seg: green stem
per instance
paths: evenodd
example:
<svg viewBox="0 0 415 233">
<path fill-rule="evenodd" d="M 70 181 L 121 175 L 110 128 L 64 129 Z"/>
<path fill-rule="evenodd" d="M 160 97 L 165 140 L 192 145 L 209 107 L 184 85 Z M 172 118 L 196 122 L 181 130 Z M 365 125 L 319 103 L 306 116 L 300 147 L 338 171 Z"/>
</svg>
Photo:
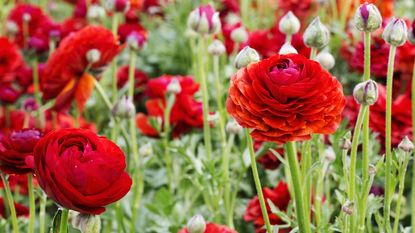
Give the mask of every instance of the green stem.
<svg viewBox="0 0 415 233">
<path fill-rule="evenodd" d="M 311 186 L 312 181 L 310 171 L 311 166 L 312 162 L 311 151 L 311 142 L 309 139 L 308 141 L 304 141 L 302 149 L 301 169 L 302 173 L 302 178 L 304 186 L 304 207 L 305 213 L 311 213 Z"/>
<path fill-rule="evenodd" d="M 117 231 L 118 233 L 125 232 L 124 219 L 123 212 L 121 204 L 121 201 L 119 201 L 115 203 L 116 218 L 117 226 Z"/>
<path fill-rule="evenodd" d="M 68 225 L 69 213 L 69 209 L 66 209 L 66 208 L 62 210 L 61 221 L 60 225 L 60 229 L 59 233 L 67 233 L 68 231 Z"/>
<path fill-rule="evenodd" d="M 287 159 L 291 176 L 291 181 L 294 194 L 294 198 L 296 210 L 297 219 L 299 227 L 299 232 L 305 233 L 309 233 L 311 230 L 310 223 L 311 222 L 307 221 L 306 214 L 304 208 L 302 200 L 302 189 L 301 191 L 302 184 L 301 184 L 299 168 L 297 155 L 295 146 L 295 142 L 286 142 L 286 150 Z"/>
<path fill-rule="evenodd" d="M 6 192 L 6 196 L 8 203 L 9 208 L 12 220 L 13 230 L 14 233 L 19 233 L 19 228 L 17 222 L 17 217 L 16 210 L 14 204 L 13 195 L 12 195 L 8 181 L 3 173 L 0 172 L 1 178 L 3 182 L 5 191 Z"/>
<path fill-rule="evenodd" d="M 405 152 L 404 151 L 405 155 L 405 161 L 404 161 L 402 166 L 399 170 L 399 180 L 398 197 L 396 205 L 395 214 L 395 218 L 394 222 L 393 233 L 398 233 L 398 231 L 400 216 L 401 203 L 403 195 L 403 193 L 405 185 L 404 180 L 405 182 L 405 175 L 407 170 L 407 166 L 409 162 L 410 157 L 409 153 Z"/>
<path fill-rule="evenodd" d="M 40 221 L 39 226 L 40 224 L 40 233 L 45 233 L 46 225 L 45 226 L 46 210 L 47 197 L 46 195 L 43 191 L 40 205 L 40 210 L 39 215 Z"/>
<path fill-rule="evenodd" d="M 411 215 L 412 233 L 415 233 L 415 154 L 413 151 L 413 161 L 414 161 L 412 165 L 412 184 L 411 203 Z M 415 92 L 414 94 L 415 86 L 415 61 L 414 61 L 412 77 L 412 97 L 411 95 L 412 101 L 412 123 L 413 133 L 412 137 L 413 141 L 413 144 L 415 144 Z"/>
<path fill-rule="evenodd" d="M 171 111 L 173 107 L 175 100 L 175 94 L 171 93 L 167 95 L 167 101 L 164 113 L 164 124 L 162 138 L 163 142 L 164 150 L 166 165 L 166 169 L 168 181 L 168 185 L 169 189 L 172 193 L 174 192 L 173 175 L 173 160 L 172 156 L 170 152 L 170 143 L 169 143 L 171 131 L 170 120 Z"/>
<path fill-rule="evenodd" d="M 357 121 L 355 126 L 352 140 L 352 144 L 350 160 L 349 184 L 348 191 L 348 200 L 354 203 L 357 203 L 357 199 L 355 199 L 356 191 L 356 185 L 355 183 L 357 174 L 356 173 L 356 165 L 357 153 L 359 142 L 360 133 L 364 117 L 368 107 L 367 105 L 361 105 L 360 108 Z M 349 229 L 352 233 L 355 225 L 356 215 L 355 213 L 354 213 L 350 216 Z"/>
<path fill-rule="evenodd" d="M 386 126 L 385 135 L 386 167 L 385 172 L 386 177 L 385 188 L 384 214 L 384 224 L 386 233 L 390 232 L 390 208 L 392 192 L 394 192 L 392 182 L 392 176 L 391 171 L 392 167 L 391 138 L 391 125 L 392 103 L 392 87 L 393 81 L 394 63 L 396 50 L 396 46 L 391 45 L 389 55 L 388 62 L 387 83 L 386 106 Z"/>
<path fill-rule="evenodd" d="M 227 224 L 229 227 L 234 228 L 233 213 L 234 211 L 232 207 L 231 209 L 231 198 L 230 187 L 231 185 L 229 181 L 229 167 L 230 155 L 231 155 L 230 151 L 233 146 L 235 137 L 235 134 L 231 134 L 228 139 L 227 145 L 224 152 L 222 164 L 223 168 L 222 175 L 223 173 L 222 181 L 223 179 L 224 189 L 224 202 L 225 210 L 226 214 Z"/>
<path fill-rule="evenodd" d="M 202 91 L 203 113 L 203 125 L 204 137 L 205 147 L 207 159 L 208 161 L 212 161 L 212 152 L 211 137 L 209 119 L 209 98 L 207 86 L 207 79 L 204 67 L 204 57 L 206 53 L 205 44 L 205 39 L 200 37 L 199 42 L 199 60 L 198 58 L 199 64 L 199 72 Z"/>
<path fill-rule="evenodd" d="M 310 60 L 315 60 L 317 55 L 317 48 L 312 47 L 311 49 L 310 56 Z"/>
<path fill-rule="evenodd" d="M 36 105 L 38 106 L 37 109 L 37 117 L 38 123 L 40 127 L 43 127 L 43 115 L 41 105 L 42 104 L 41 99 L 40 89 L 39 82 L 38 58 L 34 56 L 32 68 L 33 70 L 33 80 L 34 94 Z"/>
<path fill-rule="evenodd" d="M 29 226 L 28 231 L 29 233 L 33 233 L 34 231 L 35 213 L 36 206 L 35 205 L 35 200 L 34 195 L 33 184 L 32 180 L 33 176 L 32 174 L 28 174 L 28 185 L 29 203 Z"/>
<path fill-rule="evenodd" d="M 257 192 L 263 217 L 267 231 L 267 233 L 272 233 L 272 230 L 267 210 L 266 204 L 262 190 L 261 184 L 257 168 L 255 155 L 253 145 L 253 141 L 249 131 L 249 129 L 245 129 L 246 131 L 246 135 L 248 142 L 249 151 L 250 155 L 251 165 L 253 176 Z M 304 233 L 306 233 L 305 230 Z M 299 228 L 302 229 L 304 228 Z"/>
</svg>

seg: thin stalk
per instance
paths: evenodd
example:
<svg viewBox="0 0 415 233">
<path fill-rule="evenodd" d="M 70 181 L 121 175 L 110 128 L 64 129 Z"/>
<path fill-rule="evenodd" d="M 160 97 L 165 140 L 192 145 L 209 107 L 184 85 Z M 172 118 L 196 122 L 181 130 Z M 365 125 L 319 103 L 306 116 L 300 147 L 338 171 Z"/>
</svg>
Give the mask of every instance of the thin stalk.
<svg viewBox="0 0 415 233">
<path fill-rule="evenodd" d="M 33 80 L 34 94 L 36 105 L 38 106 L 37 109 L 37 115 L 38 123 L 40 126 L 41 128 L 43 125 L 43 115 L 41 106 L 42 102 L 41 101 L 41 97 L 39 83 L 39 73 L 38 66 L 39 68 L 38 62 L 38 58 L 34 56 L 32 68 L 33 70 Z"/>
<path fill-rule="evenodd" d="M 312 47 L 311 49 L 310 56 L 310 60 L 315 60 L 317 55 L 317 48 Z"/>
<path fill-rule="evenodd" d="M 28 231 L 29 233 L 33 233 L 34 232 L 35 214 L 36 214 L 35 211 L 36 208 L 35 203 L 34 192 L 32 178 L 33 180 L 33 175 L 31 174 L 29 174 L 27 175 L 28 179 L 28 185 L 29 203 L 29 224 Z"/>
<path fill-rule="evenodd" d="M 47 197 L 45 193 L 43 192 L 42 191 L 42 196 L 40 204 L 40 209 L 39 214 L 40 224 L 39 222 L 40 228 L 40 233 L 45 233 L 46 226 L 45 221 L 46 223 L 46 209 Z"/>
<path fill-rule="evenodd" d="M 117 224 L 117 231 L 118 233 L 125 232 L 124 219 L 123 212 L 121 204 L 121 202 L 119 201 L 115 203 L 116 220 Z"/>
<path fill-rule="evenodd" d="M 224 203 L 227 222 L 227 225 L 233 229 L 234 228 L 233 215 L 234 210 L 231 207 L 231 198 L 230 189 L 231 184 L 229 181 L 229 165 L 230 157 L 231 153 L 230 152 L 232 147 L 233 147 L 235 136 L 235 134 L 231 134 L 228 139 L 227 145 L 225 148 L 225 150 L 222 163 L 223 169 L 222 174 L 222 178 L 224 186 Z"/>
<path fill-rule="evenodd" d="M 62 210 L 62 214 L 61 218 L 60 229 L 59 233 L 67 233 L 68 231 L 68 225 L 69 213 L 69 209 L 66 209 L 66 208 Z"/>
<path fill-rule="evenodd" d="M 9 184 L 4 174 L 2 173 L 0 173 L 2 181 L 3 181 L 4 187 L 6 194 L 6 196 L 8 203 L 9 208 L 12 221 L 13 231 L 13 233 L 19 233 L 19 228 L 17 222 L 17 217 L 16 210 L 14 204 L 13 196 L 11 192 Z"/>
<path fill-rule="evenodd" d="M 265 224 L 267 231 L 267 233 L 272 233 L 272 230 L 267 210 L 266 204 L 262 190 L 261 184 L 257 168 L 254 150 L 253 145 L 253 141 L 249 131 L 249 129 L 245 129 L 246 133 L 246 138 L 247 136 L 249 150 L 251 163 L 251 167 L 255 184 L 262 213 Z M 305 230 L 304 233 L 306 233 Z M 304 228 L 299 228 L 302 229 Z"/>
<path fill-rule="evenodd" d="M 294 194 L 294 198 L 296 210 L 297 219 L 299 227 L 299 232 L 304 233 L 310 233 L 311 231 L 310 223 L 311 222 L 307 221 L 306 214 L 304 209 L 302 196 L 302 191 L 301 187 L 302 187 L 299 168 L 297 155 L 295 146 L 295 142 L 286 142 L 286 150 L 287 159 L 291 176 L 291 181 Z"/>
<path fill-rule="evenodd" d="M 167 101 L 164 113 L 164 124 L 162 138 L 164 149 L 165 158 L 166 164 L 166 169 L 168 181 L 168 185 L 169 189 L 172 193 L 174 192 L 173 175 L 173 160 L 172 156 L 170 152 L 170 143 L 169 143 L 171 131 L 170 121 L 171 113 L 175 100 L 175 95 L 174 93 L 170 93 L 167 97 Z"/>
<path fill-rule="evenodd" d="M 117 61 L 116 56 L 111 63 L 112 81 L 111 79 L 112 95 L 112 102 L 115 103 L 117 102 L 118 98 L 117 76 Z M 115 11 L 114 14 L 112 18 L 112 32 L 115 37 L 117 37 L 118 21 L 118 15 Z M 111 133 L 111 138 L 116 138 L 118 134 L 118 129 L 117 127 L 113 127 Z"/>
<path fill-rule="evenodd" d="M 398 197 L 396 205 L 395 214 L 395 218 L 394 222 L 393 233 L 398 233 L 398 229 L 399 225 L 401 204 L 405 185 L 405 175 L 407 170 L 407 166 L 409 162 L 410 157 L 409 153 L 405 152 L 405 159 L 403 163 L 401 168 L 399 170 L 399 176 L 398 193 Z"/>
<path fill-rule="evenodd" d="M 386 124 L 385 135 L 386 167 L 385 172 L 386 176 L 385 189 L 384 214 L 384 220 L 385 232 L 390 232 L 390 210 L 391 198 L 393 190 L 391 169 L 392 171 L 391 135 L 391 125 L 392 103 L 392 87 L 393 81 L 394 63 L 396 50 L 396 46 L 391 45 L 389 55 L 388 62 L 387 83 L 386 106 Z"/>
<path fill-rule="evenodd" d="M 413 151 L 413 161 L 414 161 L 412 165 L 412 184 L 411 203 L 411 215 L 412 233 L 415 233 L 415 154 Z M 415 86 L 415 59 L 414 61 L 412 77 L 412 97 L 411 95 L 412 101 L 412 120 L 413 134 L 412 136 L 413 140 L 413 144 L 415 144 L 415 92 L 414 94 Z"/>
<path fill-rule="evenodd" d="M 304 186 L 304 205 L 305 213 L 311 213 L 311 189 L 312 181 L 311 176 L 309 173 L 312 164 L 311 149 L 311 141 L 309 140 L 304 142 L 302 150 L 301 168 L 302 174 L 302 178 Z"/>
</svg>

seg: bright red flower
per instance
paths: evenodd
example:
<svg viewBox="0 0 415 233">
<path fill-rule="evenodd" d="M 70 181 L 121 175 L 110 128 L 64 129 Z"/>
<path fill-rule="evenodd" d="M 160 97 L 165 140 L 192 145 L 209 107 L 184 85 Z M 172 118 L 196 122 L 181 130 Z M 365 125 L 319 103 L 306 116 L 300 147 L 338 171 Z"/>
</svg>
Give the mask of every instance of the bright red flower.
<svg viewBox="0 0 415 233">
<path fill-rule="evenodd" d="M 74 117 L 69 114 L 61 112 L 57 112 L 53 113 L 49 111 L 48 110 L 45 114 L 46 121 L 45 123 L 44 132 L 47 133 L 54 130 L 61 129 L 76 128 L 76 121 Z M 85 119 L 81 117 L 78 119 L 79 127 L 77 128 L 86 129 L 87 129 L 93 132 L 97 132 L 97 130 L 94 124 L 85 120 Z"/>
<path fill-rule="evenodd" d="M 15 72 L 24 64 L 22 56 L 18 48 L 15 44 L 11 42 L 5 37 L 0 37 L 0 85 L 4 82 L 11 82 L 14 77 Z"/>
<path fill-rule="evenodd" d="M 199 85 L 195 83 L 192 77 L 186 76 L 171 76 L 165 75 L 158 78 L 150 80 L 147 84 L 147 88 L 144 94 L 150 98 L 146 103 L 146 108 L 149 116 L 140 113 L 137 115 L 136 122 L 138 127 L 143 134 L 150 136 L 157 137 L 159 134 L 155 128 L 150 123 L 148 117 L 155 118 L 163 119 L 166 102 L 166 94 L 168 85 L 173 79 L 177 79 L 179 81 L 182 91 L 176 94 L 176 98 L 171 111 L 170 118 L 170 125 L 172 126 L 173 134 L 176 137 L 185 132 L 193 128 L 203 128 L 203 114 L 202 103 L 194 99 L 193 95 L 198 91 Z"/>
<path fill-rule="evenodd" d="M 341 84 L 316 62 L 308 59 L 301 55 L 293 54 L 287 55 L 276 55 L 241 69 L 232 77 L 227 102 L 227 109 L 231 116 L 243 127 L 253 129 L 251 134 L 256 140 L 269 141 L 279 143 L 284 143 L 288 141 L 309 140 L 312 134 L 329 134 L 334 132 L 339 125 L 345 101 Z"/>
<path fill-rule="evenodd" d="M 4 111 L 0 111 L 0 135 L 2 133 L 6 135 L 10 134 L 13 131 L 18 131 L 22 129 L 24 124 L 25 118 L 29 123 L 29 127 L 33 127 L 35 124 L 35 119 L 27 114 L 23 111 L 19 110 L 10 111 L 8 115 L 4 110 L 5 109 L 0 109 Z"/>
<path fill-rule="evenodd" d="M 397 96 L 394 100 L 392 104 L 392 125 L 391 140 L 393 146 L 397 146 L 403 138 L 405 136 L 412 138 L 412 124 L 411 101 L 410 96 L 407 92 L 405 94 Z M 378 138 L 379 142 L 383 145 L 385 140 L 385 123 L 386 101 L 386 90 L 384 86 L 378 83 L 378 91 L 379 95 L 378 99 L 376 103 L 370 107 L 370 122 L 369 126 L 372 131 L 378 133 Z M 346 98 L 346 107 L 343 113 L 345 118 L 349 119 L 351 125 L 354 126 L 355 122 L 356 122 L 359 109 L 359 105 L 357 104 L 352 96 Z"/>
<path fill-rule="evenodd" d="M 284 15 L 290 11 L 292 11 L 299 19 L 303 21 L 304 20 L 309 16 L 313 14 L 317 8 L 317 5 L 315 0 L 278 0 L 278 9 L 281 9 Z"/>
<path fill-rule="evenodd" d="M 8 179 L 9 186 L 12 191 L 17 192 L 17 191 L 22 195 L 28 195 L 28 176 L 26 175 L 9 175 L 7 181 Z M 32 182 L 33 186 L 35 187 L 39 186 L 35 177 L 33 177 Z M 0 189 L 4 189 L 4 184 L 1 179 L 0 182 Z"/>
<path fill-rule="evenodd" d="M 62 22 L 60 31 L 61 37 L 62 39 L 74 32 L 76 32 L 82 29 L 88 25 L 88 21 L 84 18 L 76 17 L 72 17 L 66 19 Z"/>
<path fill-rule="evenodd" d="M 397 71 L 402 73 L 403 74 L 408 75 L 412 75 L 413 68 L 415 59 L 415 45 L 412 44 L 408 42 L 407 41 L 404 45 L 397 48 L 396 59 L 396 64 L 395 66 Z"/>
<path fill-rule="evenodd" d="M 29 215 L 29 208 L 23 205 L 18 203 L 14 203 L 15 209 L 16 209 L 16 213 L 17 217 L 28 217 Z M 1 196 L 0 198 L 0 217 L 5 218 L 6 218 L 6 207 L 4 201 L 4 200 Z"/>
<path fill-rule="evenodd" d="M 226 226 L 218 225 L 214 223 L 208 223 L 207 222 L 205 231 L 202 233 L 237 233 L 236 231 L 231 229 Z M 185 228 L 181 229 L 178 233 L 189 233 L 189 232 L 186 226 Z"/>
<path fill-rule="evenodd" d="M 284 211 L 286 210 L 291 199 L 287 184 L 283 181 L 280 181 L 274 189 L 266 188 L 262 188 L 263 192 L 266 202 L 267 211 L 269 216 L 270 222 L 273 225 L 280 225 L 285 223 L 277 215 L 273 214 L 269 205 L 267 201 L 271 201 L 279 210 Z M 257 233 L 262 233 L 266 231 L 263 229 L 264 222 L 258 197 L 256 195 L 248 204 L 247 208 L 244 215 L 244 220 L 247 222 L 253 222 Z M 281 232 L 285 232 L 284 230 Z"/>
<path fill-rule="evenodd" d="M 94 79 L 93 75 L 99 75 L 117 54 L 121 51 L 123 47 L 119 46 L 111 31 L 99 26 L 88 26 L 77 32 L 72 34 L 65 38 L 51 56 L 47 62 L 44 74 L 41 78 L 40 86 L 45 100 L 56 98 L 55 109 L 67 109 L 74 98 L 79 109 L 82 110 L 86 101 L 89 97 L 94 87 Z M 90 64 L 87 58 L 87 53 L 92 50 L 97 50 L 99 53 L 98 60 Z"/>
<path fill-rule="evenodd" d="M 62 206 L 86 214 L 102 214 L 105 210 L 105 206 L 118 200 L 125 196 L 128 192 L 132 184 L 132 180 L 125 171 L 126 165 L 125 156 L 121 149 L 115 144 L 104 137 L 100 137 L 88 130 L 78 129 L 61 129 L 63 130 L 53 131 L 48 134 L 39 141 L 35 148 L 34 157 L 35 172 L 40 186 L 51 199 Z"/>
<path fill-rule="evenodd" d="M 9 137 L 4 136 L 0 138 L 0 170 L 8 174 L 23 174 L 30 173 L 34 170 L 27 164 L 29 157 L 33 156 L 33 150 L 35 146 L 40 139 L 42 134 L 39 130 L 33 129 L 24 129 L 20 131 L 13 131 Z"/>
<path fill-rule="evenodd" d="M 120 25 L 118 28 L 118 36 L 120 37 L 120 41 L 123 43 L 127 41 L 128 36 L 129 36 L 134 33 L 135 34 L 136 34 L 142 38 L 142 40 L 141 44 L 143 44 L 147 39 L 147 33 L 144 27 L 142 26 L 138 23 L 127 23 Z"/>
</svg>

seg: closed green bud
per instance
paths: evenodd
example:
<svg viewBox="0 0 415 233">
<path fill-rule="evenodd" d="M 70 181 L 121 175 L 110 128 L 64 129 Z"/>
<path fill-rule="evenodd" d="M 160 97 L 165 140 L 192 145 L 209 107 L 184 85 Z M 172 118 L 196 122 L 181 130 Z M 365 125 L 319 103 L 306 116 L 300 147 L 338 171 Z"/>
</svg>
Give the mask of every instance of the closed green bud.
<svg viewBox="0 0 415 233">
<path fill-rule="evenodd" d="M 298 54 L 298 51 L 292 46 L 290 42 L 287 42 L 280 48 L 279 53 L 281 55 L 290 54 L 295 53 L 293 54 Z"/>
<path fill-rule="evenodd" d="M 327 27 L 323 25 L 320 21 L 319 17 L 316 17 L 310 24 L 305 31 L 303 36 L 304 38 L 304 42 L 306 46 L 319 49 L 320 48 L 324 47 L 329 43 L 330 37 L 330 33 Z"/>
<path fill-rule="evenodd" d="M 335 60 L 334 56 L 330 53 L 326 51 L 322 51 L 324 52 L 320 52 L 316 57 L 316 61 L 320 63 L 320 64 L 324 69 L 329 70 L 333 68 L 335 64 Z"/>
<path fill-rule="evenodd" d="M 385 41 L 389 44 L 393 46 L 401 46 L 406 42 L 407 38 L 408 30 L 405 22 L 401 19 L 396 18 L 392 18 L 388 23 L 383 32 L 382 36 Z"/>
<path fill-rule="evenodd" d="M 189 221 L 187 225 L 188 231 L 190 233 L 204 233 L 204 232 L 206 228 L 206 224 L 205 220 L 202 215 L 197 215 L 193 217 L 192 217 Z"/>
<path fill-rule="evenodd" d="M 369 81 L 362 82 L 355 86 L 353 93 L 354 98 L 359 104 L 366 105 L 372 105 L 377 102 L 378 96 L 378 87 L 376 82 L 372 80 L 367 80 Z"/>
<path fill-rule="evenodd" d="M 288 35 L 290 36 L 294 34 L 299 32 L 300 28 L 300 22 L 298 18 L 290 11 L 287 14 L 282 17 L 279 23 L 279 30 L 286 35 Z"/>
<path fill-rule="evenodd" d="M 246 46 L 240 51 L 236 57 L 235 62 L 235 67 L 238 69 L 245 67 L 251 63 L 256 62 L 258 62 L 260 59 L 259 55 L 256 50 L 255 50 L 248 46 Z"/>
<path fill-rule="evenodd" d="M 413 151 L 414 147 L 414 146 L 411 140 L 406 136 L 405 136 L 399 144 L 398 147 L 399 149 L 405 152 L 410 153 Z"/>
<path fill-rule="evenodd" d="M 368 32 L 372 32 L 376 30 L 381 27 L 382 21 L 382 17 L 378 9 L 374 4 L 369 3 L 365 3 L 361 5 L 360 6 L 357 10 L 354 17 L 354 21 L 355 25 L 358 30 Z"/>
<path fill-rule="evenodd" d="M 101 228 L 101 221 L 99 215 L 95 215 L 83 214 L 73 211 L 71 211 L 71 217 L 72 215 L 71 222 L 72 226 L 77 229 L 83 233 L 99 233 Z"/>
</svg>

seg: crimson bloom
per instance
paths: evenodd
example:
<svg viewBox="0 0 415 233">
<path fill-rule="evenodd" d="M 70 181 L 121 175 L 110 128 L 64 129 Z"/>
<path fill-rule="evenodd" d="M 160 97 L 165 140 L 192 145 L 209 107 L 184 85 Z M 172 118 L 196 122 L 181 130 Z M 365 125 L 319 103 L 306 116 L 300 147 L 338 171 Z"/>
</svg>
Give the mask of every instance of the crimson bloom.
<svg viewBox="0 0 415 233">
<path fill-rule="evenodd" d="M 202 233 L 237 233 L 236 231 L 229 228 L 225 226 L 220 225 L 213 223 L 208 223 L 207 222 L 205 231 Z M 187 227 L 182 229 L 177 233 L 189 233 L 188 228 L 187 230 Z"/>
<path fill-rule="evenodd" d="M 3 136 L 0 140 L 0 170 L 6 173 L 11 174 L 20 174 L 31 173 L 33 170 L 27 163 L 33 155 L 33 150 L 36 144 L 41 138 L 42 134 L 39 130 L 35 129 L 22 129 L 24 130 L 12 132 L 10 136 L 8 137 Z"/>
<path fill-rule="evenodd" d="M 132 184 L 132 180 L 125 171 L 126 165 L 125 156 L 121 149 L 115 144 L 104 137 L 101 137 L 88 130 L 80 129 L 61 129 L 63 130 L 53 131 L 48 134 L 39 141 L 35 148 L 34 155 L 34 164 L 35 172 L 40 186 L 50 198 L 63 207 L 87 214 L 102 214 L 105 210 L 105 206 L 120 199 L 128 193 Z"/>
<path fill-rule="evenodd" d="M 14 203 L 15 208 L 17 217 L 28 217 L 29 215 L 29 208 L 23 205 L 18 203 Z M 8 217 L 6 215 L 6 207 L 4 201 L 4 200 L 1 196 L 0 199 L 0 217 L 4 218 Z"/>
<path fill-rule="evenodd" d="M 144 27 L 142 26 L 138 23 L 127 23 L 120 25 L 118 28 L 118 36 L 120 37 L 120 41 L 123 43 L 127 41 L 127 40 L 130 35 L 133 35 L 140 38 L 140 44 L 144 44 L 144 43 L 147 39 L 147 33 Z"/>
<path fill-rule="evenodd" d="M 23 195 L 28 195 L 28 176 L 26 175 L 9 175 L 7 179 L 10 189 L 14 191 L 15 192 L 19 191 L 18 192 Z M 39 186 L 35 177 L 33 177 L 32 182 L 33 186 L 35 187 Z M 4 189 L 4 184 L 2 180 L 0 180 L 0 189 Z"/>
<path fill-rule="evenodd" d="M 55 106 L 56 110 L 67 109 L 74 98 L 79 109 L 82 110 L 86 101 L 89 97 L 94 87 L 94 75 L 99 75 L 106 67 L 116 55 L 120 52 L 123 47 L 118 45 L 118 43 L 111 31 L 99 26 L 87 26 L 79 31 L 70 35 L 63 40 L 60 45 L 51 56 L 48 61 L 45 68 L 44 74 L 41 78 L 40 86 L 45 100 L 56 98 Z M 94 60 L 89 60 L 86 55 L 92 51 L 95 53 Z"/>
<path fill-rule="evenodd" d="M 137 126 L 144 135 L 156 137 L 159 136 L 159 132 L 150 124 L 149 118 L 159 118 L 163 120 L 166 101 L 167 88 L 170 82 L 174 79 L 178 80 L 182 90 L 176 94 L 176 98 L 171 111 L 170 118 L 170 124 L 172 127 L 172 131 L 174 138 L 193 128 L 203 128 L 203 114 L 202 103 L 194 99 L 193 95 L 198 91 L 199 85 L 189 76 L 175 76 L 163 75 L 163 76 L 150 80 L 147 84 L 147 88 L 144 94 L 149 97 L 145 105 L 148 113 L 148 117 L 142 113 L 139 113 L 136 118 Z"/>
<path fill-rule="evenodd" d="M 15 72 L 24 64 L 23 59 L 18 48 L 14 43 L 10 41 L 5 37 L 0 37 L 0 83 L 11 81 Z"/>
<path fill-rule="evenodd" d="M 288 141 L 309 140 L 312 134 L 329 134 L 334 132 L 339 125 L 345 101 L 341 84 L 316 62 L 308 59 L 301 55 L 293 54 L 287 55 L 276 55 L 256 63 L 251 64 L 239 70 L 231 79 L 228 98 L 226 103 L 228 112 L 241 126 L 253 129 L 251 136 L 257 140 L 268 141 L 279 143 L 284 143 Z"/>
<path fill-rule="evenodd" d="M 274 189 L 266 188 L 262 188 L 265 200 L 271 201 L 279 210 L 284 211 L 286 210 L 291 199 L 287 184 L 283 181 L 280 181 Z M 244 215 L 244 220 L 248 222 L 253 222 L 257 233 L 265 233 L 265 230 L 263 228 L 264 224 L 264 220 L 262 214 L 259 200 L 257 196 L 249 201 L 247 208 Z M 267 201 L 266 206 L 270 221 L 271 225 L 280 225 L 284 223 L 277 215 L 273 214 L 269 205 Z M 284 231 L 279 231 L 284 233 L 286 231 L 282 230 Z"/>
</svg>

